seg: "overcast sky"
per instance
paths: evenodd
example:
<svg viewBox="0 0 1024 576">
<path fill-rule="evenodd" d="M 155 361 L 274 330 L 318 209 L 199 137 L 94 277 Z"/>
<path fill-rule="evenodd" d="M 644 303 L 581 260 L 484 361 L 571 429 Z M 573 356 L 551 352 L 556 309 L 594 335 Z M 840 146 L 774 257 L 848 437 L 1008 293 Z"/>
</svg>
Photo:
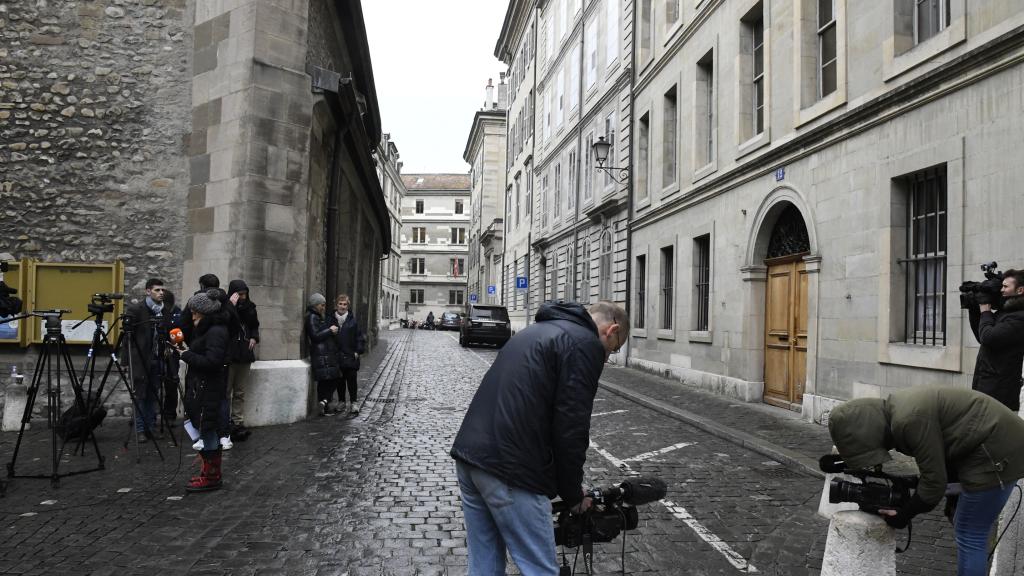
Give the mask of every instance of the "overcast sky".
<svg viewBox="0 0 1024 576">
<path fill-rule="evenodd" d="M 474 114 L 484 104 L 486 80 L 491 77 L 497 86 L 500 72 L 507 69 L 493 54 L 507 6 L 507 0 L 363 0 L 362 4 L 367 31 L 383 131 L 391 134 L 404 164 L 403 173 L 435 172 L 466 173 L 470 167 L 462 158 Z"/>
</svg>

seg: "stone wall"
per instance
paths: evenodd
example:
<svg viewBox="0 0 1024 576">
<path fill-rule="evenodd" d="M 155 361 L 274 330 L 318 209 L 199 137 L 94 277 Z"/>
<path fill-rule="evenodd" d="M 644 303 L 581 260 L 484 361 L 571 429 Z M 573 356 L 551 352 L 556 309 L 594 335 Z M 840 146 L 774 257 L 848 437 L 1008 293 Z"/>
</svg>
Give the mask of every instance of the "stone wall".
<svg viewBox="0 0 1024 576">
<path fill-rule="evenodd" d="M 186 0 L 96 1 L 22 0 L 0 3 L 0 212 L 4 231 L 0 238 L 0 252 L 52 261 L 126 261 L 126 289 L 140 289 L 148 276 L 162 276 L 173 289 L 180 289 L 188 170 L 182 146 L 190 129 L 191 9 Z"/>
</svg>

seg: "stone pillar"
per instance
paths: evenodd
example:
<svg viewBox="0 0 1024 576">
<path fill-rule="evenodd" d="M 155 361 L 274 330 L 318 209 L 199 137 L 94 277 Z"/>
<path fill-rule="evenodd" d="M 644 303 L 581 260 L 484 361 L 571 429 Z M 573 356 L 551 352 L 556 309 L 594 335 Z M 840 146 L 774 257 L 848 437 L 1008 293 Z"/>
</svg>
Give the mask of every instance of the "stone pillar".
<svg viewBox="0 0 1024 576">
<path fill-rule="evenodd" d="M 821 576 L 895 576 L 895 533 L 880 516 L 869 514 L 859 511 L 840 511 L 833 514 L 827 537 L 825 552 L 822 565 Z"/>
<path fill-rule="evenodd" d="M 261 341 L 251 378 L 259 381 L 261 369 L 293 370 L 297 373 L 281 380 L 303 388 L 292 392 L 305 398 L 309 381 L 299 360 L 307 259 L 309 147 L 313 98 L 309 76 L 304 71 L 307 48 L 308 0 L 237 0 L 230 2 L 200 2 L 196 4 L 193 83 L 193 130 L 189 142 L 191 181 L 189 197 L 189 225 L 183 284 L 191 288 L 202 273 L 213 272 L 226 284 L 232 278 L 244 278 L 260 313 Z"/>
</svg>

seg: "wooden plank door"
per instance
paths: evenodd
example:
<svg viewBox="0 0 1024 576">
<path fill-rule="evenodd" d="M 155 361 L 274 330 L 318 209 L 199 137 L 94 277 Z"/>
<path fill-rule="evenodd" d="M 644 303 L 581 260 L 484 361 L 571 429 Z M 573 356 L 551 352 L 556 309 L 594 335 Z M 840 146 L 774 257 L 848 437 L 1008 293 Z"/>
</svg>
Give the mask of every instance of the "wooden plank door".
<svg viewBox="0 0 1024 576">
<path fill-rule="evenodd" d="M 787 262 L 770 263 L 768 268 L 766 294 L 765 333 L 764 400 L 768 403 L 790 409 L 799 409 L 801 405 L 806 374 L 807 330 L 807 278 L 804 261 L 800 260 L 791 260 Z"/>
</svg>

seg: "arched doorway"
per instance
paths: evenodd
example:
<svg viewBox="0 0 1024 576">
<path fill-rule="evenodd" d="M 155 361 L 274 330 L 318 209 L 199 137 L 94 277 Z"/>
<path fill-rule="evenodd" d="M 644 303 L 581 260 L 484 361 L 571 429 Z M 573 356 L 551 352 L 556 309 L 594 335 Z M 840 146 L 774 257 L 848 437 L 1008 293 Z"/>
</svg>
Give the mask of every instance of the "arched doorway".
<svg viewBox="0 0 1024 576">
<path fill-rule="evenodd" d="M 809 277 L 805 258 L 811 251 L 810 240 L 803 215 L 795 205 L 787 202 L 780 206 L 768 240 L 764 263 L 766 267 L 764 363 L 764 402 L 797 411 L 801 408 L 807 375 L 808 326 L 808 297 Z"/>
</svg>

